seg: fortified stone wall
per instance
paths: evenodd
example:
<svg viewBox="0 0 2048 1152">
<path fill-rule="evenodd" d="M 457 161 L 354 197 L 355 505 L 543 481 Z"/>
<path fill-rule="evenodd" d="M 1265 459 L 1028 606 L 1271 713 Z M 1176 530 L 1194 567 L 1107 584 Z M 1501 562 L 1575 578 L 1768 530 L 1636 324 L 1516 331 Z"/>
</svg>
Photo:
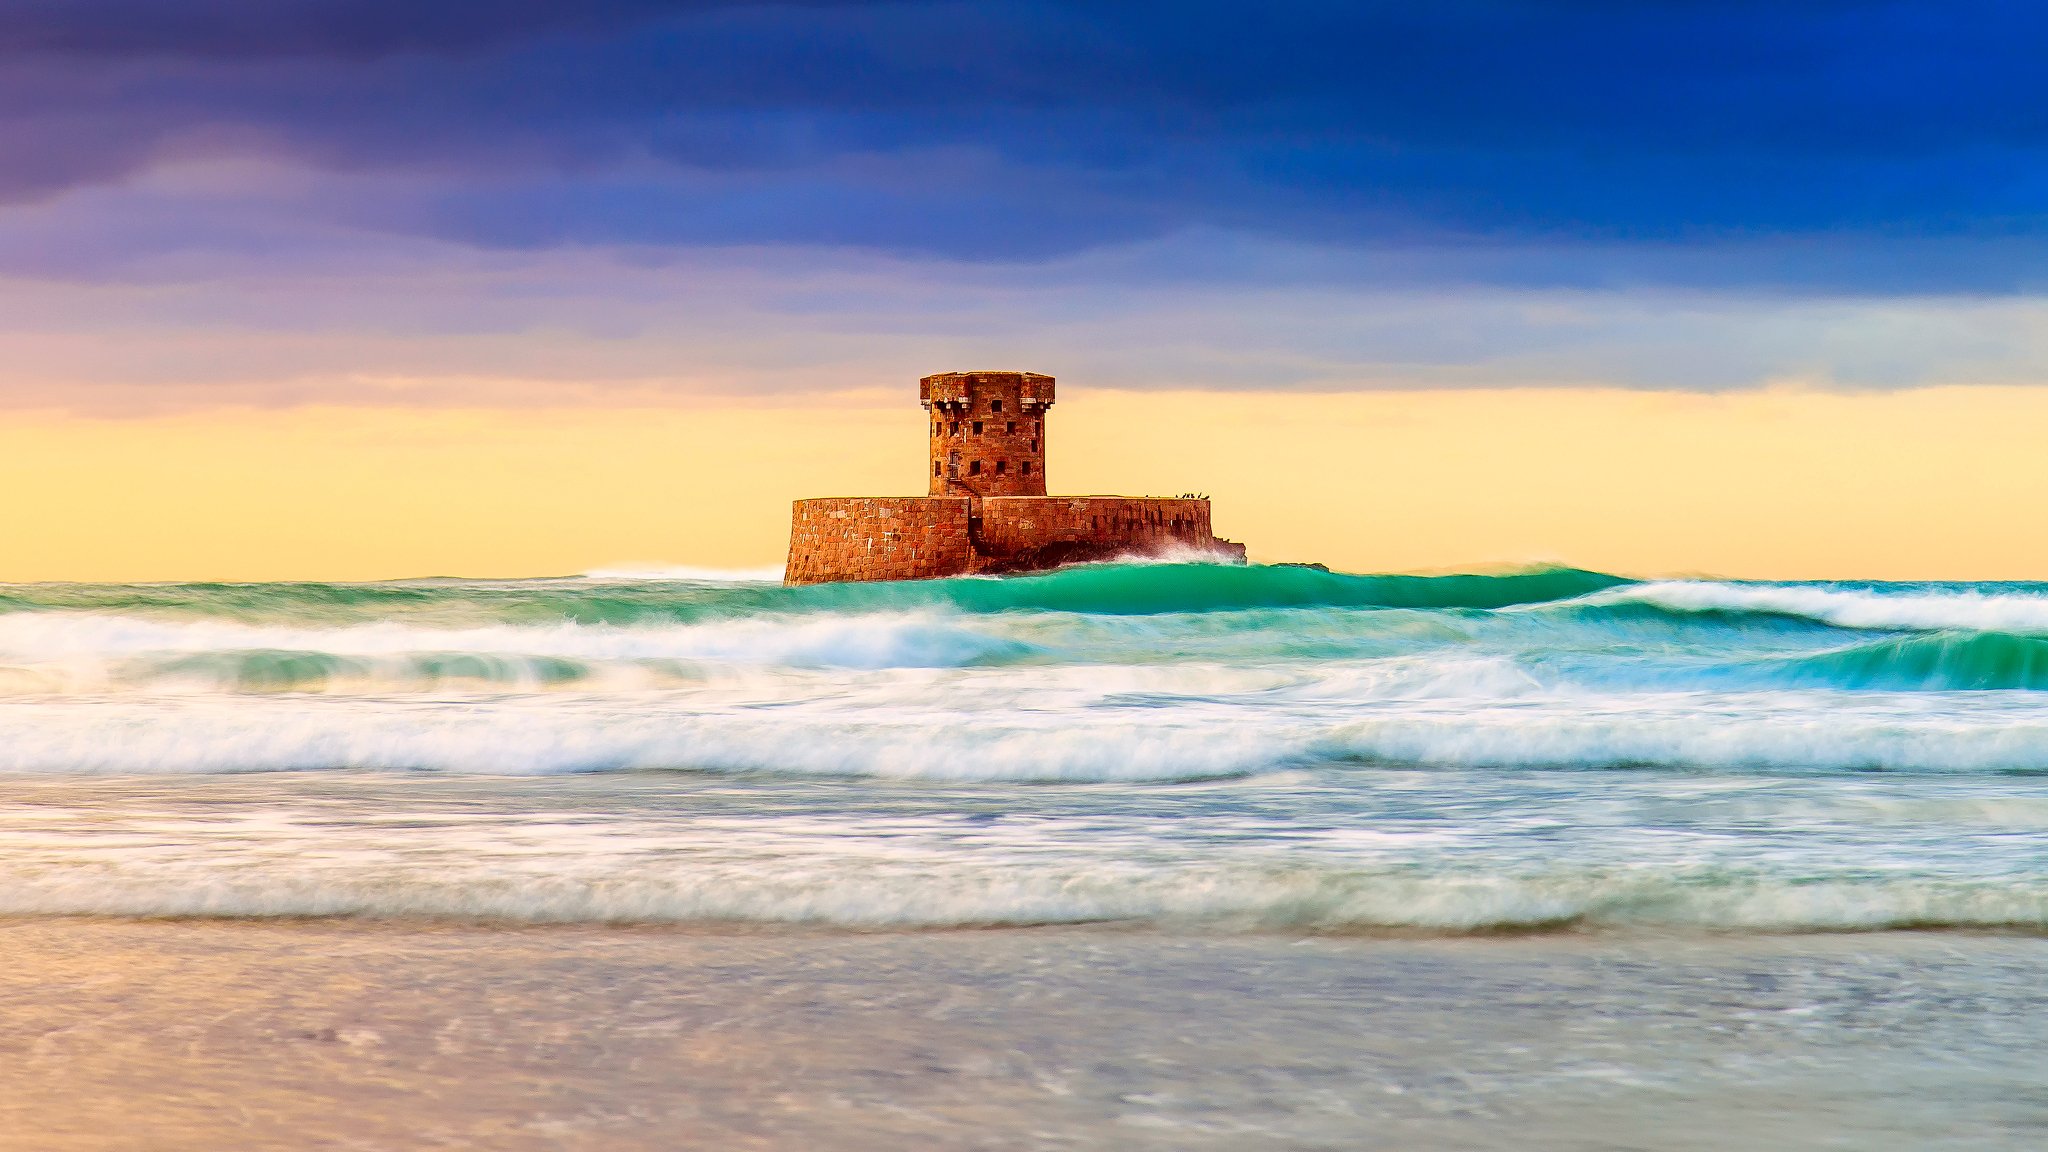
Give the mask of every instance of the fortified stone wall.
<svg viewBox="0 0 2048 1152">
<path fill-rule="evenodd" d="M 1242 548 L 1213 538 L 1209 500 L 1200 498 L 1088 497 L 992 497 L 982 501 L 981 518 L 975 542 L 983 571 L 1037 568 L 1125 555 L 1158 554 L 1180 548 L 1242 552 Z"/>
<path fill-rule="evenodd" d="M 795 585 L 847 580 L 895 580 L 1035 570 L 1064 564 L 1169 552 L 1181 547 L 1243 558 L 1243 546 L 1213 538 L 1208 500 L 1197 498 L 1047 497 L 992 497 L 979 501 L 980 515 L 973 515 L 974 500 L 955 497 L 917 498 L 827 498 L 795 501 L 786 582 Z"/>
<path fill-rule="evenodd" d="M 917 579 L 956 575 L 973 570 L 974 556 L 969 537 L 970 500 L 963 498 L 853 498 L 800 499 L 794 503 L 790 547 L 785 579 L 790 585 L 836 581 Z"/>
</svg>

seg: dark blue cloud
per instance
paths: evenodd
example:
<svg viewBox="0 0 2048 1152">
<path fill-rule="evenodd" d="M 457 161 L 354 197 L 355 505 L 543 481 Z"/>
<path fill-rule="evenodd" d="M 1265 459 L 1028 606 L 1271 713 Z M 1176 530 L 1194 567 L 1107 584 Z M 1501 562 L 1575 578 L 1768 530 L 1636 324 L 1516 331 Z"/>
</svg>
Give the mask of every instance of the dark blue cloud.
<svg viewBox="0 0 2048 1152">
<path fill-rule="evenodd" d="M 1800 3 L 1445 0 L 1429 3 L 1007 3 L 781 4 L 507 0 L 15 0 L 0 31 L 0 196 L 33 201 L 180 158 L 256 154 L 340 175 L 406 174 L 416 194 L 367 209 L 309 199 L 307 213 L 345 212 L 357 223 L 486 246 L 836 244 L 975 260 L 1044 257 L 1201 228 L 1334 246 L 1544 247 L 1550 263 L 1517 274 L 1579 283 L 1655 274 L 1658 248 L 1727 248 L 1744 258 L 1673 260 L 1671 277 L 1804 284 L 1892 291 L 2033 288 L 2048 204 L 2048 7 L 1995 0 Z M 2009 245 L 2024 256 L 1961 266 L 1940 254 L 1943 240 Z"/>
<path fill-rule="evenodd" d="M 217 60 L 331 56 L 363 58 L 403 51 L 464 51 L 511 39 L 567 30 L 601 31 L 665 13 L 706 8 L 714 4 L 655 0 L 442 0 L 410 4 L 353 0 L 10 0 L 0 31 L 0 55 L 23 56 L 198 58 Z"/>
</svg>

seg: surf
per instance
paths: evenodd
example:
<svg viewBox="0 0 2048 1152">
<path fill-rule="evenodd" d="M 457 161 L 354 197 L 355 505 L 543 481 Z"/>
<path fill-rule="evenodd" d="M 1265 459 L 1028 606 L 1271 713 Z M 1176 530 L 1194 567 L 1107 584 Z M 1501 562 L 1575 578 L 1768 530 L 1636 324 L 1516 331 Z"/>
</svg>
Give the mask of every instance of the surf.
<svg viewBox="0 0 2048 1152">
<path fill-rule="evenodd" d="M 1924 631 L 1957 630 L 2048 636 L 2048 587 L 2034 585 L 1981 588 L 1970 587 L 1774 584 L 1697 581 L 1659 581 L 1628 584 L 1588 596 L 1583 603 L 1592 607 L 1640 606 L 1682 616 L 1776 618 L 1860 631 Z"/>
</svg>

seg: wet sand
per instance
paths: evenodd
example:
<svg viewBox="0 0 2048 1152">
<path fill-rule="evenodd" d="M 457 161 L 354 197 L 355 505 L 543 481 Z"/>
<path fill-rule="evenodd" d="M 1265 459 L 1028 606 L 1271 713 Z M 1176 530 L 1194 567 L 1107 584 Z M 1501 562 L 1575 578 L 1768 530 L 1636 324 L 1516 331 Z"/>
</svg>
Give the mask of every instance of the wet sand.
<svg viewBox="0 0 2048 1152">
<path fill-rule="evenodd" d="M 2048 939 L 1945 933 L 1767 937 L 1574 934 L 1456 939 L 1213 937 L 1077 928 L 875 934 L 299 921 L 11 920 L 0 925 L 0 1148 L 36 1150 L 282 1148 L 389 1149 L 1351 1148 L 1460 1149 L 2034 1148 L 2048 1145 Z"/>
</svg>

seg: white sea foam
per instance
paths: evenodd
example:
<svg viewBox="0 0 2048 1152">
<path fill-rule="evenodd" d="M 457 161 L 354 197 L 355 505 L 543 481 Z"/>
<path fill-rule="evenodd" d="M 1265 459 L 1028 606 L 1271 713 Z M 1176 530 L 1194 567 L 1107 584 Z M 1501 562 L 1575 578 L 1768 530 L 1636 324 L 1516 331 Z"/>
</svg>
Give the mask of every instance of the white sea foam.
<svg viewBox="0 0 2048 1152">
<path fill-rule="evenodd" d="M 1156 549 L 1123 554 L 1108 562 L 1121 566 L 1136 565 L 1238 565 L 1242 563 L 1235 556 L 1213 548 L 1207 548 L 1177 542 L 1164 545 Z"/>
<path fill-rule="evenodd" d="M 1439 654 L 1360 660 L 1319 662 L 1312 670 L 1300 669 L 1297 682 L 1285 691 L 1290 699 L 1338 704 L 1401 700 L 1453 700 L 1471 702 L 1491 702 L 1552 694 L 1553 689 L 1512 659 L 1500 656 Z"/>
<path fill-rule="evenodd" d="M 1648 766 L 1706 770 L 1894 771 L 1947 772 L 2048 771 L 2048 719 L 2028 702 L 1932 710 L 1910 698 L 1869 696 L 1854 700 L 1814 693 L 1804 698 L 1789 694 L 1676 694 L 1657 699 L 1609 698 L 1509 707 L 1433 708 L 1377 716 L 1332 728 L 1314 747 L 1320 753 L 1374 761 L 1484 768 L 1546 768 Z"/>
<path fill-rule="evenodd" d="M 671 660 L 845 668 L 944 667 L 1022 655 L 1024 646 L 968 619 L 926 612 L 847 615 L 756 616 L 694 624 L 612 626 L 574 623 L 442 628 L 383 622 L 328 628 L 251 624 L 225 620 L 172 620 L 114 613 L 42 611 L 0 614 L 0 659 L 34 664 L 59 664 L 147 655 L 266 652 L 301 652 L 359 659 L 448 653 L 604 661 Z"/>
<path fill-rule="evenodd" d="M 1347 701 L 1301 685 L 1261 690 L 1223 669 L 1208 687 L 1253 689 L 1243 701 L 1202 692 L 1163 692 L 1149 678 L 1118 670 L 1098 679 L 1065 668 L 1016 676 L 890 673 L 857 685 L 832 677 L 747 679 L 686 691 L 557 693 L 545 699 L 493 696 L 458 698 L 151 696 L 23 698 L 0 702 L 0 774 L 137 774 L 379 769 L 518 775 L 663 769 L 942 780 L 1138 781 L 1191 779 L 1285 770 L 1312 763 L 1372 763 L 1496 769 L 1650 766 L 1695 770 L 1820 772 L 1882 770 L 1922 773 L 2048 772 L 2048 720 L 2024 700 L 1927 710 L 1905 695 L 1846 701 L 1773 694 L 1674 694 L 1661 699 L 1537 696 L 1488 702 L 1405 694 Z"/>
<path fill-rule="evenodd" d="M 2021 593 L 1936 592 L 1901 593 L 1794 585 L 1753 585 L 1698 581 L 1666 581 L 1619 587 L 1586 597 L 1580 602 L 1639 602 L 1683 612 L 1739 611 L 1764 612 L 1803 617 L 1844 628 L 1875 630 L 1924 630 L 1961 629 L 2048 636 L 2048 595 Z"/>
<path fill-rule="evenodd" d="M 1566 927 L 1643 927 L 1767 931 L 1863 931 L 1915 926 L 2048 929 L 2048 887 L 2038 883 L 1941 882 L 1922 879 L 1711 878 L 1659 870 L 1518 876 L 1304 867 L 1069 865 L 910 867 L 857 857 L 707 861 L 657 866 L 609 859 L 602 870 L 555 860 L 469 864 L 442 858 L 414 868 L 382 861 L 371 865 L 307 867 L 282 860 L 210 864 L 194 859 L 153 860 L 147 868 L 98 861 L 43 862 L 32 868 L 0 867 L 0 914 L 226 917 L 326 916 L 487 918 L 516 922 L 741 922 L 871 928 L 928 928 L 1119 921 L 1218 931 L 1336 931 L 1413 930 L 1460 933 Z"/>
<path fill-rule="evenodd" d="M 1290 742 L 1287 733 L 1260 724 L 1228 728 L 1162 717 L 1138 728 L 1122 715 L 1076 721 L 900 708 L 883 715 L 792 707 L 735 707 L 718 713 L 651 694 L 643 698 L 559 698 L 540 708 L 520 701 L 451 703 L 291 698 L 231 701 L 209 698 L 0 704 L 0 774 L 194 774 L 353 768 L 514 775 L 669 769 L 942 780 L 1135 781 L 1227 776 L 1272 766 Z"/>
<path fill-rule="evenodd" d="M 920 610 L 865 613 L 770 614 L 692 623 L 583 624 L 574 622 L 441 628 L 389 621 L 327 627 L 73 611 L 0 613 L 0 696 L 38 693 L 304 691 L 368 694 L 443 691 L 464 683 L 528 691 L 563 685 L 631 690 L 673 681 L 680 664 L 693 680 L 759 671 L 862 672 L 992 668 L 1013 679 L 1028 664 L 1033 683 L 1069 696 L 1138 691 L 1183 696 L 1291 691 L 1298 699 L 1337 702 L 1417 696 L 1503 698 L 1541 690 L 1541 682 L 1509 656 L 1457 651 L 1315 661 L 1257 658 L 1257 639 L 1138 617 L 1085 618 Z M 1324 641 L 1341 648 L 1350 638 L 1335 630 Z"/>
</svg>

